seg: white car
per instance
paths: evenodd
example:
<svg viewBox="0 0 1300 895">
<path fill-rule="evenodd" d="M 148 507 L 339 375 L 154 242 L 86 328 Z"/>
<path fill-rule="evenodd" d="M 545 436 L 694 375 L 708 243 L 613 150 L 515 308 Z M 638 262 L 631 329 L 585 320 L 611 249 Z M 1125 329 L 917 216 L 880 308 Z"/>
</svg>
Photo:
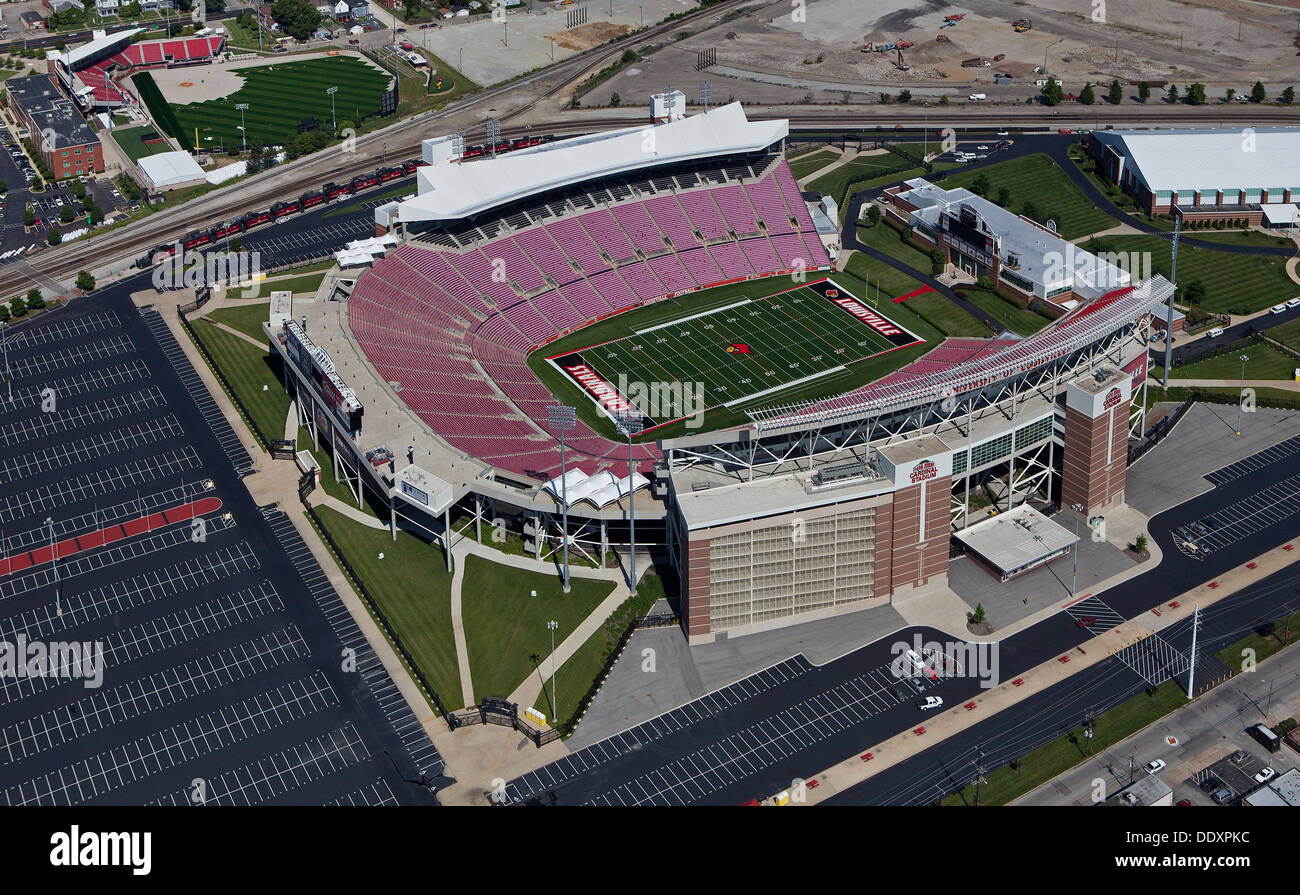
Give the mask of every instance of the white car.
<svg viewBox="0 0 1300 895">
<path fill-rule="evenodd" d="M 1300 297 L 1296 297 L 1291 299 L 1286 302 L 1286 307 L 1293 309 L 1300 306 Z"/>
<path fill-rule="evenodd" d="M 1270 308 L 1270 313 L 1275 315 L 1284 313 L 1287 309 L 1286 304 L 1280 304 L 1274 306 Z"/>
<path fill-rule="evenodd" d="M 1009 136 L 1009 132 L 1005 130 L 1000 130 L 995 134 L 1000 137 L 1005 137 Z"/>
<path fill-rule="evenodd" d="M 1261 784 L 1265 783 L 1274 777 L 1276 773 L 1275 769 L 1269 767 L 1265 767 L 1254 776 L 1254 781 Z"/>
<path fill-rule="evenodd" d="M 922 711 L 927 711 L 939 708 L 943 706 L 943 701 L 941 697 L 933 696 L 928 696 L 921 700 L 917 700 L 917 707 Z"/>
<path fill-rule="evenodd" d="M 1144 770 L 1149 774 L 1155 775 L 1166 768 L 1166 762 L 1157 758 L 1144 766 Z"/>
</svg>

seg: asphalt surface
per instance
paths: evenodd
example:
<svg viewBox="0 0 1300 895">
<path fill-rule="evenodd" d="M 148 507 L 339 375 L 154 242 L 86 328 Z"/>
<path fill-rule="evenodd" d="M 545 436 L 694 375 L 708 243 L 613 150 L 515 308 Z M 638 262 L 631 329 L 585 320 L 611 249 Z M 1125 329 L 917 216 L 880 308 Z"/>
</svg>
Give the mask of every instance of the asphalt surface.
<svg viewBox="0 0 1300 895">
<path fill-rule="evenodd" d="M 818 668 L 798 657 L 510 782 L 506 791 L 509 804 L 737 804 L 776 793 L 916 724 L 923 716 L 910 693 L 902 700 L 891 693 L 890 664 L 901 644 L 950 640 L 931 628 L 908 628 Z M 1078 610 L 1099 619 L 1092 629 L 1080 629 L 1071 614 L 1060 613 L 1000 643 L 998 678 L 1003 681 L 1080 645 L 1123 619 L 1135 617 L 1271 547 L 1300 534 L 1300 480 L 1289 455 L 1218 474 L 1216 488 L 1152 519 L 1149 531 L 1165 555 L 1159 566 L 1100 595 Z M 1080 723 L 1086 711 L 1100 711 L 1141 690 L 1148 683 L 1118 657 L 1101 664 L 828 801 L 837 804 L 925 804 L 970 782 L 980 747 L 987 767 L 1002 763 Z M 1218 604 L 1206 613 L 1200 655 L 1243 635 L 1254 624 L 1300 605 L 1294 585 L 1300 577 L 1288 571 Z M 1173 545 L 1172 530 L 1213 515 L 1222 519 L 1210 548 L 1195 559 Z M 941 680 L 926 694 L 940 696 L 947 705 L 959 704 L 979 692 L 979 680 L 958 674 Z M 1184 624 L 1160 635 L 1175 649 L 1187 649 L 1191 629 Z"/>
<path fill-rule="evenodd" d="M 136 310 L 127 293 L 148 284 L 145 274 L 9 331 L 8 350 L 14 398 L 0 417 L 0 515 L 5 555 L 47 560 L 0 577 L 0 641 L 98 643 L 103 655 L 102 686 L 87 688 L 83 676 L 0 674 L 0 802 L 8 804 L 435 804 L 434 790 L 445 784 L 442 760 L 283 511 L 257 507 L 239 480 L 252 461 L 156 312 Z M 197 499 L 216 497 L 221 507 L 139 532 L 131 521 Z M 47 518 L 53 520 L 56 542 L 78 537 L 83 550 L 49 563 Z M 86 537 L 102 529 L 118 538 L 104 547 Z"/>
</svg>

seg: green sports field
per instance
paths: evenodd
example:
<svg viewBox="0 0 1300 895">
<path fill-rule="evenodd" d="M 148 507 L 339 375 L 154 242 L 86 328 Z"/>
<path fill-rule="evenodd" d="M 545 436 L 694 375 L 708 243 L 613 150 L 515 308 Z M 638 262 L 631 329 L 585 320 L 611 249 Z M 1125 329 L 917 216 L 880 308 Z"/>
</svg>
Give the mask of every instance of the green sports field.
<svg viewBox="0 0 1300 895">
<path fill-rule="evenodd" d="M 839 374 L 860 361 L 921 342 L 920 338 L 860 303 L 829 280 L 769 295 L 738 295 L 726 304 L 651 325 L 614 340 L 549 356 L 550 363 L 610 411 L 622 406 L 609 388 L 650 418 L 646 428 L 657 427 L 714 407 L 739 408 L 759 403 L 769 396 Z"/>
<path fill-rule="evenodd" d="M 381 98 L 389 82 L 389 76 L 354 58 L 341 56 L 279 63 L 237 70 L 246 81 L 238 91 L 222 99 L 172 107 L 180 127 L 192 137 L 197 127 L 201 146 L 205 135 L 220 139 L 228 146 L 241 143 L 240 114 L 236 104 L 247 103 L 244 120 L 248 136 L 271 142 L 282 142 L 297 134 L 299 121 L 314 117 L 327 132 L 332 129 L 331 99 L 325 90 L 331 86 L 338 86 L 333 102 L 338 122 L 358 121 L 379 112 Z"/>
</svg>

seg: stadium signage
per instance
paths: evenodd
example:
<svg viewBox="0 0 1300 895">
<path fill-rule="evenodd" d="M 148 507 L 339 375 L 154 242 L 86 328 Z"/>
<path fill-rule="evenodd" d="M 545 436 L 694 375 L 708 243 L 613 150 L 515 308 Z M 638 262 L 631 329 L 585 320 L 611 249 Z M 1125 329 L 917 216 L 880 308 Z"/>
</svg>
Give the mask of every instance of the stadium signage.
<svg viewBox="0 0 1300 895">
<path fill-rule="evenodd" d="M 623 394 L 585 361 L 580 354 L 575 353 L 551 359 L 580 389 L 611 417 L 619 413 L 635 409 Z M 645 423 L 646 428 L 656 425 L 656 421 L 646 418 Z"/>
<path fill-rule="evenodd" d="M 928 480 L 935 478 L 938 474 L 938 466 L 931 460 L 927 459 L 919 462 L 913 467 L 909 477 L 912 484 L 916 484 Z"/>
<path fill-rule="evenodd" d="M 1123 399 L 1123 395 L 1118 387 L 1113 387 L 1107 394 L 1103 403 L 1103 409 L 1108 410 L 1121 403 Z"/>
<path fill-rule="evenodd" d="M 315 345 L 298 323 L 287 319 L 283 324 L 284 343 L 290 359 L 311 383 L 317 395 L 336 418 L 346 432 L 355 437 L 361 426 L 363 406 L 352 391 L 337 374 L 331 359 L 323 349 Z"/>
<path fill-rule="evenodd" d="M 898 347 L 914 344 L 921 340 L 852 297 L 829 281 L 824 280 L 808 285 L 811 290 L 821 295 L 833 304 L 852 315 L 889 341 L 893 346 Z"/>
<path fill-rule="evenodd" d="M 401 489 L 402 493 L 416 500 L 425 506 L 429 506 L 429 498 L 427 493 L 404 480 L 401 483 Z"/>
</svg>

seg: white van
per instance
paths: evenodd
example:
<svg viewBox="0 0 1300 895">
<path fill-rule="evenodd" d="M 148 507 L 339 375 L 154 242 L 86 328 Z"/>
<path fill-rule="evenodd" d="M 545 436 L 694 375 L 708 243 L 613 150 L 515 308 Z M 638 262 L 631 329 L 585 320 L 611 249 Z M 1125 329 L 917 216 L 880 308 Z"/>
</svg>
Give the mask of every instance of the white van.
<svg viewBox="0 0 1300 895">
<path fill-rule="evenodd" d="M 968 99 L 971 101 L 982 101 L 986 100 L 986 95 L 982 93 L 975 93 L 969 95 Z"/>
<path fill-rule="evenodd" d="M 1284 313 L 1287 309 L 1286 304 L 1280 304 L 1274 306 L 1270 308 L 1270 313 L 1275 315 Z"/>
<path fill-rule="evenodd" d="M 1211 339 L 1216 338 L 1224 334 L 1224 329 L 1215 327 L 1217 328 L 1212 329 L 1207 332 L 1207 337 Z"/>
<path fill-rule="evenodd" d="M 1296 297 L 1291 299 L 1286 302 L 1286 308 L 1292 308 L 1300 307 L 1300 297 Z"/>
</svg>

